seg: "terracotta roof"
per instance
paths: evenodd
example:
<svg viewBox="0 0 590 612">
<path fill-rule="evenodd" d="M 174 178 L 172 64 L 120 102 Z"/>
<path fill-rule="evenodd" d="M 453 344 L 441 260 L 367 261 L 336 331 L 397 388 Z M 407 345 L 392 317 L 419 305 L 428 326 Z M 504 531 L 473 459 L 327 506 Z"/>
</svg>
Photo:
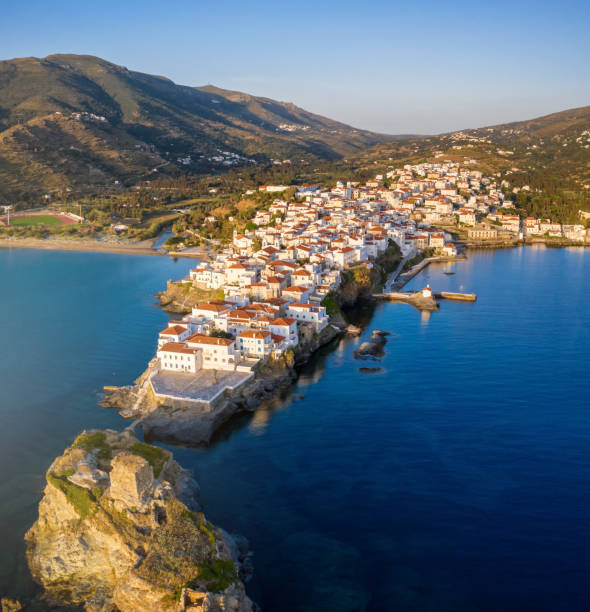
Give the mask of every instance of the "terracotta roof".
<svg viewBox="0 0 590 612">
<path fill-rule="evenodd" d="M 240 333 L 239 333 L 237 337 L 241 337 L 258 339 L 262 339 L 270 336 L 270 332 L 266 331 L 250 330 L 246 330 Z"/>
<path fill-rule="evenodd" d="M 160 335 L 179 335 L 187 331 L 187 328 L 179 325 L 173 325 L 160 332 Z"/>
<path fill-rule="evenodd" d="M 218 313 L 226 310 L 230 307 L 225 304 L 204 303 L 206 304 L 200 304 L 196 306 L 196 309 L 201 310 L 209 311 Z"/>
<path fill-rule="evenodd" d="M 314 305 L 304 303 L 300 303 L 294 302 L 289 305 L 288 308 L 304 308 L 309 310 L 310 309 L 317 308 L 313 306 Z"/>
<path fill-rule="evenodd" d="M 271 325 L 280 326 L 289 326 L 296 322 L 296 319 L 292 318 L 285 317 L 281 317 L 271 321 Z"/>
<path fill-rule="evenodd" d="M 255 318 L 257 314 L 240 309 L 232 310 L 228 315 L 228 319 L 238 319 L 245 320 L 243 319 L 249 320 Z"/>
<path fill-rule="evenodd" d="M 200 344 L 210 345 L 229 346 L 235 342 L 231 339 L 222 338 L 206 336 L 199 334 L 195 334 L 187 339 L 187 343 Z"/>
<path fill-rule="evenodd" d="M 187 354 L 196 354 L 199 350 L 198 348 L 194 348 L 188 347 L 181 343 L 170 342 L 163 345 L 157 352 L 167 352 Z"/>
</svg>

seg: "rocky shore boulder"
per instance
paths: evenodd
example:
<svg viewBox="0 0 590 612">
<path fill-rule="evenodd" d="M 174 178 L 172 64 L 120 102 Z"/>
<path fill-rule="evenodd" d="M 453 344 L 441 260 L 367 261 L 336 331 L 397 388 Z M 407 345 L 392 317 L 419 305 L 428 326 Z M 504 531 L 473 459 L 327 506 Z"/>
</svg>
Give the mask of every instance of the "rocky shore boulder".
<svg viewBox="0 0 590 612">
<path fill-rule="evenodd" d="M 248 555 L 242 539 L 236 539 L 208 522 L 198 506 L 198 486 L 191 476 L 176 463 L 168 451 L 141 442 L 129 431 L 122 432 L 93 430 L 84 432 L 50 467 L 38 519 L 26 535 L 28 563 L 33 576 L 44 588 L 44 601 L 49 606 L 72 605 L 84 606 L 89 612 L 147 612 L 222 611 L 250 612 L 256 608 L 246 595 L 241 576 L 245 576 Z"/>
<path fill-rule="evenodd" d="M 383 357 L 384 353 L 384 349 L 389 333 L 379 330 L 373 330 L 371 337 L 368 341 L 363 342 L 358 349 L 354 351 L 354 357 L 358 359 L 377 359 Z"/>
</svg>

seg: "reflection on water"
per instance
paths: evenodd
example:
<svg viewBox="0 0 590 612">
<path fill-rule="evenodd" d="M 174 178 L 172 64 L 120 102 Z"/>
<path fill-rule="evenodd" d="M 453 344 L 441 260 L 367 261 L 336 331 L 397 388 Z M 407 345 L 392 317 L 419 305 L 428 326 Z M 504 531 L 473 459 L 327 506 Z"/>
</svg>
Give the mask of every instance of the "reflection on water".
<svg viewBox="0 0 590 612">
<path fill-rule="evenodd" d="M 416 610 L 497 612 L 531 610 L 547 612 L 590 609 L 587 502 L 590 492 L 590 419 L 587 408 L 590 331 L 590 306 L 587 298 L 590 252 L 573 249 L 470 250 L 468 261 L 430 266 L 407 286 L 409 291 L 429 284 L 437 290 L 457 291 L 461 286 L 479 295 L 475 304 L 444 301 L 439 312 L 422 314 L 402 303 L 364 303 L 347 316 L 364 330 L 360 338 L 345 337 L 318 351 L 302 369 L 298 384 L 259 411 L 237 415 L 217 433 L 210 449 L 171 448 L 180 463 L 193 468 L 209 520 L 248 537 L 254 554 L 255 574 L 247 589 L 263 609 L 283 612 Z M 167 317 L 151 302 L 166 279 L 182 276 L 168 259 L 60 254 L 18 258 L 19 269 L 0 253 L 0 275 L 11 289 L 0 303 L 0 330 L 6 346 L 0 389 L 0 513 L 1 517 L 0 592 L 18 593 L 27 582 L 21 536 L 34 518 L 46 467 L 82 427 L 122 426 L 117 414 L 97 407 L 93 391 L 108 380 L 125 385 L 141 371 L 154 348 L 154 334 Z M 378 373 L 362 373 L 352 351 L 377 328 L 391 333 Z M 38 293 L 45 295 L 43 310 L 38 308 Z"/>
<path fill-rule="evenodd" d="M 361 338 L 343 338 L 315 355 L 280 408 L 264 410 L 207 451 L 176 449 L 177 456 L 197 473 L 208 518 L 247 536 L 254 552 L 255 573 L 247 589 L 263 609 L 286 612 L 360 610 L 512 611 L 589 609 L 590 597 L 586 588 L 590 534 L 587 528 L 587 498 L 590 493 L 590 419 L 581 399 L 588 396 L 588 385 L 590 312 L 584 288 L 589 269 L 589 253 L 572 267 L 567 250 L 527 253 L 520 250 L 485 251 L 455 265 L 456 276 L 444 275 L 449 266 L 432 266 L 408 286 L 418 288 L 427 282 L 438 290 L 457 291 L 461 285 L 479 295 L 476 304 L 445 301 L 439 312 L 422 314 L 404 304 L 384 303 L 349 313 L 350 321 L 365 328 Z M 362 373 L 352 351 L 375 327 L 392 333 L 378 373 Z M 543 331 L 550 327 L 561 341 L 557 348 Z M 543 301 L 529 299 L 542 291 L 548 295 Z"/>
<path fill-rule="evenodd" d="M 272 411 L 267 409 L 260 409 L 255 411 L 249 424 L 249 429 L 251 433 L 258 434 L 262 434 L 267 427 L 270 419 L 272 416 Z"/>
</svg>

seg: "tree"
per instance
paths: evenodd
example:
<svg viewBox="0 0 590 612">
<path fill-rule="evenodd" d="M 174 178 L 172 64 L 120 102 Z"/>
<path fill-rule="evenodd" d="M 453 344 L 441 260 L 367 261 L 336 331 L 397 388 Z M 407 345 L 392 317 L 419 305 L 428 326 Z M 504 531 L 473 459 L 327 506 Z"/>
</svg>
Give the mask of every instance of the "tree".
<svg viewBox="0 0 590 612">
<path fill-rule="evenodd" d="M 233 335 L 230 333 L 222 330 L 218 328 L 213 328 L 210 332 L 210 336 L 212 337 L 229 339 L 233 339 Z"/>
<path fill-rule="evenodd" d="M 352 275 L 354 280 L 357 284 L 360 289 L 365 289 L 371 286 L 371 274 L 369 269 L 365 266 L 361 266 L 354 269 Z"/>
</svg>

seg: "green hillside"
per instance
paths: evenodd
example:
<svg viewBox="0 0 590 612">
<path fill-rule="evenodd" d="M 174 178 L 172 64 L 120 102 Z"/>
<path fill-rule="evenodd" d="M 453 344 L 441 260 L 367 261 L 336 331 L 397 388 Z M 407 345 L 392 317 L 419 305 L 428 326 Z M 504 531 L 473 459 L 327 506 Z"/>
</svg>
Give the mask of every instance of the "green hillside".
<svg viewBox="0 0 590 612">
<path fill-rule="evenodd" d="M 378 145 L 361 153 L 356 159 L 359 167 L 389 167 L 406 162 L 449 159 L 455 161 L 473 160 L 472 167 L 497 176 L 505 181 L 505 191 L 526 214 L 541 216 L 572 222 L 577 221 L 579 209 L 590 211 L 590 105 L 529 120 L 427 137 L 411 138 Z"/>
<path fill-rule="evenodd" d="M 47 191 L 56 192 L 67 190 L 80 193 L 112 188 L 117 179 L 124 187 L 142 179 L 217 171 L 237 166 L 268 164 L 275 160 L 295 162 L 339 159 L 384 141 L 389 137 L 357 129 L 308 112 L 291 104 L 224 90 L 211 86 L 197 88 L 178 85 L 165 78 L 131 71 L 95 57 L 74 55 L 55 55 L 44 58 L 22 58 L 0 62 L 0 197 L 33 198 Z"/>
</svg>

